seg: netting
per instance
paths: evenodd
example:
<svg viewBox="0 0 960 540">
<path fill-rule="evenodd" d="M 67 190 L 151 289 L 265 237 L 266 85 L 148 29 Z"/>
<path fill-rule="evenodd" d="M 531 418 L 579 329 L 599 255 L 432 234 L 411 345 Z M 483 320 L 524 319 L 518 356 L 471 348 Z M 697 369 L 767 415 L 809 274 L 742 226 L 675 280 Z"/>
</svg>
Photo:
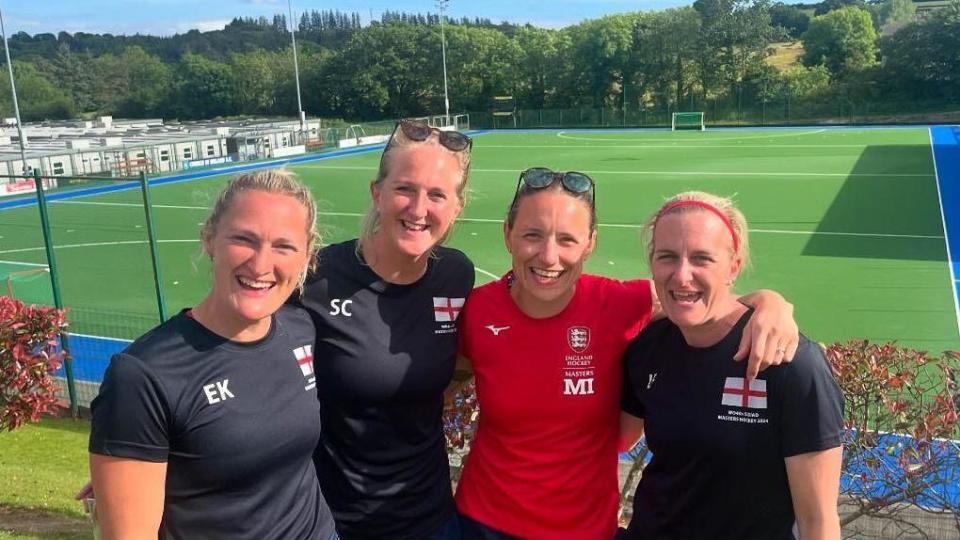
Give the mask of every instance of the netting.
<svg viewBox="0 0 960 540">
<path fill-rule="evenodd" d="M 39 304 L 48 305 L 53 304 L 49 268 L 44 264 L 14 261 L 0 261 L 0 280 L 3 286 L 0 293 L 10 296 L 27 304 Z"/>
<path fill-rule="evenodd" d="M 27 304 L 58 305 L 66 309 L 70 335 L 66 343 L 70 349 L 79 405 L 85 405 L 95 396 L 102 372 L 117 346 L 147 331 L 160 322 L 157 290 L 162 288 L 155 276 L 151 254 L 150 225 L 145 214 L 144 194 L 138 182 L 100 178 L 60 177 L 56 188 L 44 189 L 45 204 L 5 208 L 0 216 L 4 249 L 0 267 L 0 294 L 7 294 Z M 196 219 L 185 219 L 187 232 L 179 233 L 180 220 L 166 223 L 166 229 L 172 236 L 174 251 L 196 246 Z M 176 258 L 189 261 L 189 255 L 177 253 Z M 175 280 L 167 286 L 177 286 Z"/>
<path fill-rule="evenodd" d="M 471 129 L 522 128 L 585 128 L 620 127 L 670 128 L 673 112 L 700 111 L 704 113 L 706 127 L 763 126 L 799 126 L 823 124 L 836 125 L 859 124 L 932 123 L 960 123 L 960 103 L 943 101 L 879 102 L 856 102 L 845 100 L 808 100 L 798 101 L 789 99 L 743 102 L 710 99 L 685 101 L 681 106 L 652 106 L 620 108 L 590 108 L 517 109 L 514 114 L 506 118 L 496 116 L 493 110 L 481 111 L 470 111 Z"/>
<path fill-rule="evenodd" d="M 693 129 L 701 131 L 705 129 L 704 122 L 704 114 L 701 112 L 676 112 L 672 114 L 671 130 L 676 130 Z"/>
</svg>

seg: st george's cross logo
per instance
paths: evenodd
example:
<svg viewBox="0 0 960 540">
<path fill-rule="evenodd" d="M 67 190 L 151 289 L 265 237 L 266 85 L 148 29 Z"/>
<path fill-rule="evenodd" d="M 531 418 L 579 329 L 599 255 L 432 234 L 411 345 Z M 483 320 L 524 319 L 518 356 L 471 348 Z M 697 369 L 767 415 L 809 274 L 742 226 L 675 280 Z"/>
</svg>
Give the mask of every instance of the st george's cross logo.
<svg viewBox="0 0 960 540">
<path fill-rule="evenodd" d="M 455 322 L 465 303 L 465 298 L 433 297 L 434 318 L 436 322 Z"/>
<path fill-rule="evenodd" d="M 312 390 L 316 385 L 316 380 L 313 367 L 312 345 L 304 345 L 293 350 L 294 355 L 304 377 L 305 383 L 304 390 Z"/>
<path fill-rule="evenodd" d="M 748 382 L 745 378 L 735 377 L 727 377 L 724 387 L 722 397 L 721 404 L 743 408 L 763 409 L 767 409 L 767 384 L 765 380 L 757 379 Z"/>
<path fill-rule="evenodd" d="M 581 353 L 585 351 L 589 345 L 590 339 L 590 328 L 583 326 L 576 326 L 568 329 L 568 344 L 573 351 L 577 353 Z"/>
</svg>

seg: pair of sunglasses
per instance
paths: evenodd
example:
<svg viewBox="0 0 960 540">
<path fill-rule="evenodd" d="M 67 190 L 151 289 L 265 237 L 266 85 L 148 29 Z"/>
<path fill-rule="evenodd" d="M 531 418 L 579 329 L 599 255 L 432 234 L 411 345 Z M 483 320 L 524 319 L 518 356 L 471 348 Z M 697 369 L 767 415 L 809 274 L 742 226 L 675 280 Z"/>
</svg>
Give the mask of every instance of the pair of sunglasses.
<svg viewBox="0 0 960 540">
<path fill-rule="evenodd" d="M 456 131 L 448 131 L 439 129 L 420 122 L 408 120 L 401 120 L 397 124 L 391 137 L 391 143 L 398 130 L 402 131 L 403 135 L 408 139 L 417 142 L 421 142 L 425 141 L 436 131 L 440 144 L 452 152 L 460 152 L 468 150 L 472 147 L 472 139 L 465 135 Z"/>
<path fill-rule="evenodd" d="M 586 174 L 574 171 L 564 172 L 557 172 L 544 167 L 534 167 L 521 172 L 514 198 L 514 202 L 523 186 L 535 190 L 543 189 L 552 186 L 555 182 L 560 182 L 562 187 L 567 191 L 575 195 L 588 194 L 586 198 L 595 206 L 595 185 L 593 180 Z"/>
</svg>

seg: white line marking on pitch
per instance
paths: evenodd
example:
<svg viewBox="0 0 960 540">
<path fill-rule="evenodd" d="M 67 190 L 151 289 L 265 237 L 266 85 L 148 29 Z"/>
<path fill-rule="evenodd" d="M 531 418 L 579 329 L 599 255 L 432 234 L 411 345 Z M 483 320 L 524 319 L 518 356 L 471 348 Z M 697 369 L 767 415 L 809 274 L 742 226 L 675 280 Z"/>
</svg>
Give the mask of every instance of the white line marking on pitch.
<svg viewBox="0 0 960 540">
<path fill-rule="evenodd" d="M 64 249 L 88 247 L 99 247 L 121 245 L 128 245 L 147 244 L 148 240 L 135 240 L 133 241 L 121 241 L 101 242 L 61 245 L 53 246 L 57 249 Z M 42 246 L 40 247 L 23 248 L 17 249 L 0 251 L 0 254 L 19 253 L 35 251 L 42 251 L 46 248 Z M 199 238 L 186 240 L 182 239 L 164 240 L 157 240 L 158 243 L 199 243 Z"/>
<path fill-rule="evenodd" d="M 514 149 L 541 148 L 563 149 L 574 148 L 605 149 L 612 148 L 637 149 L 689 149 L 694 148 L 698 149 L 713 148 L 724 149 L 739 148 L 762 149 L 779 148 L 865 148 L 870 145 L 860 144 L 847 144 L 843 145 L 835 144 L 811 144 L 807 145 L 801 144 L 767 145 L 725 145 L 703 144 L 686 144 L 680 143 L 671 145 L 648 145 L 644 144 L 628 145 L 577 145 L 569 144 L 560 146 L 556 145 L 494 145 L 484 144 L 481 148 Z M 614 142 L 619 140 L 609 140 Z"/>
<path fill-rule="evenodd" d="M 775 138 L 782 138 L 797 137 L 818 134 L 826 132 L 826 128 L 821 130 L 807 131 L 796 133 L 780 133 L 772 135 L 754 136 L 718 137 L 714 140 L 725 142 L 739 140 L 757 140 Z M 613 142 L 625 140 L 642 141 L 677 142 L 677 138 L 641 138 L 619 139 L 592 137 L 585 137 L 573 135 L 568 135 L 566 131 L 559 131 L 556 135 L 558 138 L 572 140 L 598 141 L 603 142 Z M 685 142 L 693 139 L 681 139 Z"/>
<path fill-rule="evenodd" d="M 494 279 L 495 280 L 500 278 L 501 276 L 496 275 L 490 272 L 476 266 L 475 265 L 475 270 Z"/>
<path fill-rule="evenodd" d="M 132 340 L 119 338 L 115 338 L 102 336 L 91 335 L 79 333 L 72 332 L 68 332 L 68 337 L 81 337 L 90 339 L 105 340 L 117 342 L 122 343 L 132 343 Z"/>
<path fill-rule="evenodd" d="M 932 178 L 934 174 L 928 173 L 827 173 L 805 172 L 728 172 L 706 171 L 622 171 L 600 170 L 585 170 L 581 171 L 595 176 L 600 175 L 640 175 L 679 176 L 700 176 L 704 177 L 715 176 L 774 176 L 797 177 L 881 177 L 904 178 L 911 177 Z M 377 170 L 376 166 L 310 166 L 311 169 L 328 170 Z M 494 173 L 509 173 L 514 174 L 519 173 L 522 169 L 472 169 L 471 172 Z"/>
<path fill-rule="evenodd" d="M 940 186 L 940 180 L 939 170 L 936 157 L 935 146 L 932 136 L 932 128 L 928 128 L 928 136 L 930 145 L 931 157 L 934 167 L 935 181 L 938 197 L 938 204 L 941 216 L 941 221 L 944 233 L 944 238 L 947 256 L 948 267 L 951 277 L 955 278 L 955 283 L 960 281 L 956 279 L 957 274 L 953 262 L 954 255 L 951 251 L 950 241 L 947 237 L 948 231 L 945 206 Z M 958 332 L 960 334 L 960 291 L 958 287 L 954 287 L 953 296 Z"/>
<path fill-rule="evenodd" d="M 868 237 L 902 239 L 927 239 L 940 240 L 945 238 L 939 235 L 924 235 L 852 232 L 782 230 L 771 229 L 749 229 L 750 233 L 821 236 Z M 60 245 L 54 247 L 57 249 L 64 249 L 86 247 L 101 247 L 119 245 L 129 245 L 146 244 L 147 240 L 134 240 Z M 623 228 L 638 229 L 643 226 L 639 224 L 599 223 L 598 227 L 609 228 Z M 468 222 L 502 224 L 502 219 L 472 218 L 461 218 L 457 221 Z M 0 251 L 0 255 L 15 253 L 22 253 L 36 251 L 44 251 L 43 246 Z M 347 217 L 362 217 L 363 214 L 346 212 L 318 212 L 319 215 L 325 215 Z M 199 242 L 199 239 L 174 239 L 170 240 L 158 240 L 158 243 L 190 243 Z M 28 264 L 12 261 L 0 261 L 16 264 Z M 492 275 L 488 272 L 480 270 L 485 274 Z M 84 204 L 99 204 L 90 202 Z M 500 277 L 494 275 L 495 279 Z M 41 264 L 37 266 L 47 266 Z"/>
<path fill-rule="evenodd" d="M 797 231 L 786 229 L 750 229 L 748 232 L 762 234 L 802 234 L 812 236 L 842 236 L 888 238 L 909 238 L 935 240 L 943 239 L 942 235 L 914 234 L 870 233 L 831 231 Z M 615 229 L 638 229 L 644 226 L 631 223 L 601 223 L 597 226 Z M 135 203 L 102 203 L 86 201 L 58 201 L 62 204 L 107 204 L 113 206 L 123 205 L 128 206 L 143 206 Z M 471 218 L 460 218 L 456 221 L 461 221 L 469 223 L 503 223 L 503 219 Z M 317 212 L 318 215 L 325 216 L 352 217 L 363 217 L 363 215 L 356 212 Z M 168 208 L 193 210 L 201 207 L 185 206 L 158 206 L 158 208 Z M 160 242 L 175 242 L 178 240 L 160 240 Z M 0 253 L 17 253 L 14 251 L 0 251 Z M 141 242 L 140 240 L 134 240 L 126 243 L 134 243 Z"/>
<path fill-rule="evenodd" d="M 52 204 L 86 205 L 106 206 L 125 207 L 132 207 L 143 208 L 143 203 L 127 203 L 111 202 L 89 201 L 60 200 L 58 201 L 52 201 Z M 152 208 L 176 209 L 195 210 L 209 210 L 211 207 L 178 205 L 168 205 L 154 204 Z"/>
<path fill-rule="evenodd" d="M 45 268 L 49 265 L 41 263 L 35 263 L 16 261 L 4 260 L 0 260 L 0 264 L 4 264 L 19 265 L 33 267 L 41 267 Z"/>
</svg>

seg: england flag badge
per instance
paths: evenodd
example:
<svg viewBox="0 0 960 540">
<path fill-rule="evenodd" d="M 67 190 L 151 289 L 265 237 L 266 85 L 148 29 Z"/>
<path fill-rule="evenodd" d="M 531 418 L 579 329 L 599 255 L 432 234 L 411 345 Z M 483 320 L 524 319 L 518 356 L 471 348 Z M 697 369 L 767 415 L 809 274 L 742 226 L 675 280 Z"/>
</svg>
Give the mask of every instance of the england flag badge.
<svg viewBox="0 0 960 540">
<path fill-rule="evenodd" d="M 312 345 L 305 345 L 292 350 L 305 380 L 305 390 L 310 390 L 316 387 L 316 380 L 313 367 Z"/>
<path fill-rule="evenodd" d="M 748 381 L 744 378 L 738 377 L 727 377 L 723 390 L 721 404 L 743 408 L 763 409 L 767 409 L 767 385 L 765 380 L 759 379 Z"/>
<path fill-rule="evenodd" d="M 435 320 L 437 322 L 455 322 L 465 303 L 465 298 L 433 297 L 433 305 Z"/>
</svg>

